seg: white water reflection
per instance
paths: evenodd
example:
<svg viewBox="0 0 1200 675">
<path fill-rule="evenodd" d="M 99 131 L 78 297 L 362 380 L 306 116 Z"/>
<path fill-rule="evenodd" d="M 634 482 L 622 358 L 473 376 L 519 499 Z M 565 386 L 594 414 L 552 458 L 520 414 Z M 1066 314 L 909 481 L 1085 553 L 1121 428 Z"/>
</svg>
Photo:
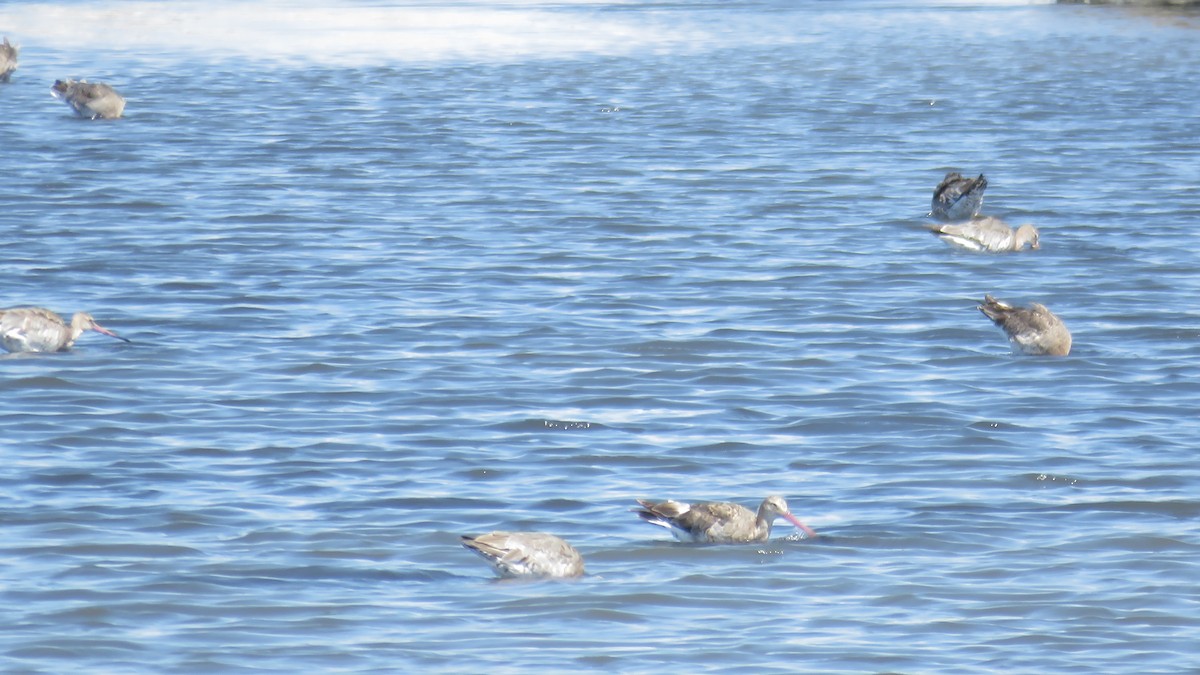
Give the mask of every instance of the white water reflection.
<svg viewBox="0 0 1200 675">
<path fill-rule="evenodd" d="M 460 60 L 500 61 L 579 54 L 622 54 L 649 47 L 667 48 L 706 41 L 708 37 L 702 29 L 646 21 L 646 14 L 600 13 L 584 3 L 563 12 L 561 3 L 553 10 L 533 4 L 503 7 L 459 3 L 452 6 L 344 6 L 328 3 L 267 2 L 106 2 L 21 4 L 0 8 L 0 26 L 20 43 L 97 52 L 141 53 L 153 57 L 190 57 L 199 52 L 207 58 L 233 58 L 349 66 L 366 66 L 396 62 Z"/>
</svg>

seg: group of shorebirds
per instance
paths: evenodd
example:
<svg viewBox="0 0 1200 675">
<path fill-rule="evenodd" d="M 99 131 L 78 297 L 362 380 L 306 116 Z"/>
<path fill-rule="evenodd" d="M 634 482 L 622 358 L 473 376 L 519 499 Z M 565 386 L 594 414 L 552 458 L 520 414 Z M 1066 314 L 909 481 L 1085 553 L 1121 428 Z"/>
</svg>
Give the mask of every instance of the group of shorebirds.
<svg viewBox="0 0 1200 675">
<path fill-rule="evenodd" d="M 781 496 L 768 496 L 755 512 L 739 504 L 724 502 L 689 503 L 671 500 L 660 502 L 636 500 L 641 507 L 633 510 L 643 521 L 669 529 L 678 541 L 695 543 L 722 544 L 764 542 L 770 538 L 774 521 L 780 517 L 785 518 L 804 533 L 805 538 L 816 538 L 816 533 L 790 513 L 786 502 Z M 485 558 L 501 577 L 516 578 L 542 577 L 553 578 L 569 578 L 582 576 L 585 571 L 583 558 L 577 550 L 562 538 L 543 532 L 519 532 L 495 531 L 484 535 L 460 537 L 464 546 Z"/>
<path fill-rule="evenodd" d="M 1031 224 L 1022 224 L 1015 230 L 998 218 L 979 215 L 988 183 L 983 173 L 976 178 L 967 178 L 958 173 L 947 173 L 935 190 L 932 198 L 930 216 L 942 222 L 929 228 L 932 233 L 951 245 L 971 251 L 994 253 L 1022 251 L 1027 243 L 1034 250 L 1040 248 L 1039 231 Z M 1069 354 L 1072 342 L 1070 333 L 1063 322 L 1042 304 L 1034 302 L 1025 307 L 1015 307 L 986 294 L 979 310 L 1005 331 L 1014 349 L 1026 354 L 1061 356 Z"/>
<path fill-rule="evenodd" d="M 126 338 L 119 336 L 97 323 L 89 313 L 76 312 L 69 324 L 51 310 L 33 307 L 0 309 L 0 345 L 9 352 L 57 352 L 70 348 L 83 332 L 91 330 L 129 342 Z M 79 116 L 90 119 L 111 119 L 121 117 L 126 101 L 107 84 L 68 79 L 55 81 L 51 88 L 52 95 L 66 103 Z M 6 35 L 0 43 L 0 83 L 8 83 L 18 67 L 19 45 L 13 45 Z"/>
<path fill-rule="evenodd" d="M 103 83 L 90 83 L 85 80 L 77 81 L 69 78 L 64 80 L 56 80 L 51 87 L 51 94 L 69 106 L 78 116 L 90 119 L 114 119 L 122 116 L 126 101 L 110 85 Z M 7 83 L 18 66 L 19 46 L 12 44 L 6 35 L 0 45 L 0 83 Z"/>
<path fill-rule="evenodd" d="M 669 529 L 679 541 L 711 544 L 763 542 L 769 539 L 774 520 L 782 516 L 800 529 L 806 538 L 816 538 L 816 533 L 792 515 L 783 497 L 771 496 L 765 499 L 756 512 L 737 504 L 724 502 L 689 503 L 674 501 L 656 502 L 637 500 L 641 507 L 634 510 L 644 521 Z M 997 217 L 979 216 L 987 183 L 985 175 L 967 179 L 958 173 L 948 173 L 935 190 L 929 215 L 941 222 L 930 227 L 931 232 L 951 245 L 971 251 L 994 253 L 1020 251 L 1028 244 L 1033 249 L 1039 249 L 1039 232 L 1032 224 L 1024 224 L 1014 230 Z M 517 532 L 497 531 L 482 535 L 461 537 L 463 545 L 487 559 L 501 577 L 546 577 L 569 578 L 584 575 L 584 560 L 576 549 L 560 537 L 542 532 Z M 1070 352 L 1071 336 L 1063 322 L 1041 304 L 1033 303 L 1026 307 L 1015 307 L 987 295 L 978 309 L 1006 332 L 1015 350 L 1033 355 L 1066 355 Z"/>
<path fill-rule="evenodd" d="M 637 501 L 640 507 L 633 510 L 645 522 L 668 529 L 679 541 L 716 544 L 761 542 L 769 540 L 774 520 L 782 517 L 801 530 L 805 538 L 816 538 L 816 533 L 793 515 L 783 497 L 768 496 L 755 512 L 739 504 L 724 502 Z M 1029 223 L 1013 229 L 998 218 L 979 215 L 987 182 L 986 177 L 968 178 L 949 172 L 935 190 L 929 215 L 940 222 L 929 229 L 950 245 L 973 251 L 994 253 L 1020 251 L 1026 246 L 1039 249 L 1039 232 Z M 477 536 L 462 536 L 462 545 L 488 560 L 500 576 L 568 578 L 584 575 L 584 559 L 572 545 L 557 536 L 542 532 L 515 532 L 497 531 Z M 52 311 L 40 308 L 23 307 L 0 310 L 0 343 L 8 352 L 57 352 L 69 349 L 84 331 L 91 330 L 128 342 L 125 338 L 98 324 L 89 313 L 79 312 L 68 323 Z M 979 309 L 1006 332 L 1015 349 L 1028 354 L 1067 355 L 1072 338 L 1060 319 L 1038 303 L 1016 308 L 987 295 Z M 122 116 L 125 100 L 106 84 L 69 80 L 56 80 L 51 91 L 83 118 L 110 119 Z M 17 67 L 18 48 L 5 37 L 0 46 L 0 82 L 7 82 Z"/>
<path fill-rule="evenodd" d="M 129 342 L 126 338 L 119 336 L 97 323 L 89 313 L 75 312 L 70 323 L 65 322 L 58 314 L 44 308 L 22 307 L 0 310 L 0 345 L 9 352 L 55 352 L 69 349 L 84 331 L 91 330 Z M 51 89 L 54 96 L 63 100 L 79 115 L 93 119 L 99 118 L 120 117 L 125 101 L 107 85 L 68 80 L 57 80 Z M 0 43 L 0 83 L 7 83 L 18 66 L 19 46 L 12 44 L 6 35 Z"/>
</svg>

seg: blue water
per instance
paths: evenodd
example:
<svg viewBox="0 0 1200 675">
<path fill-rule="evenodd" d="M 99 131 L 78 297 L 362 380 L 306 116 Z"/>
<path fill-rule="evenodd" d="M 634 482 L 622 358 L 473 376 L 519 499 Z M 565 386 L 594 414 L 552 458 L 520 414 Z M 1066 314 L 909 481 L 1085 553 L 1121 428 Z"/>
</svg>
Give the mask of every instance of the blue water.
<svg viewBox="0 0 1200 675">
<path fill-rule="evenodd" d="M 1200 310 L 1196 230 L 1200 222 L 1199 19 L 1196 15 L 1006 2 L 517 2 L 285 4 L 56 2 L 0 5 L 0 31 L 22 45 L 22 67 L 0 91 L 2 305 L 88 311 L 133 344 L 87 333 L 68 354 L 0 357 L 0 669 L 9 672 L 630 672 L 1179 673 L 1200 670 L 1200 468 Z M 750 506 L 777 493 L 822 537 L 803 541 L 782 520 L 769 545 L 680 546 L 628 511 L 636 497 L 733 500 Z M 1000 257 L 956 252 L 923 231 L 932 188 L 949 169 L 989 176 L 984 212 L 1041 228 L 1042 250 Z M 567 538 L 585 554 L 590 575 L 575 583 L 498 583 L 457 536 L 496 529 L 546 530 Z M 1002 333 L 974 308 L 984 294 L 1050 306 L 1074 333 L 1074 351 L 1063 359 L 1013 356 Z M 128 98 L 124 120 L 85 122 L 49 96 L 49 84 L 67 76 L 109 82 Z"/>
</svg>

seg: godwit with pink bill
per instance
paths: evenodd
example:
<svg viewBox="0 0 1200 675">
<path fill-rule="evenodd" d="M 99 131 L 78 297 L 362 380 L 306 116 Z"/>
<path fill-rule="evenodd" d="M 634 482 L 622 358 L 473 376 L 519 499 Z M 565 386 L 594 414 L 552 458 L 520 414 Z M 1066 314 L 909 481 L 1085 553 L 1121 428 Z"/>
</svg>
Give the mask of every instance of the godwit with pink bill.
<svg viewBox="0 0 1200 675">
<path fill-rule="evenodd" d="M 757 513 L 738 504 L 726 502 L 704 502 L 692 504 L 670 500 L 658 503 L 645 500 L 637 500 L 642 509 L 633 509 L 644 521 L 669 529 L 679 541 L 707 543 L 742 543 L 767 541 L 770 537 L 773 523 L 776 518 L 783 517 L 805 533 L 806 537 L 817 537 L 816 533 L 792 515 L 784 498 L 777 496 L 768 496 L 759 507 Z"/>
<path fill-rule="evenodd" d="M 69 349 L 84 331 L 91 330 L 128 342 L 130 341 L 99 325 L 89 313 L 75 312 L 69 325 L 56 313 L 42 308 L 26 307 L 0 310 L 0 342 L 8 352 L 55 352 Z"/>
</svg>

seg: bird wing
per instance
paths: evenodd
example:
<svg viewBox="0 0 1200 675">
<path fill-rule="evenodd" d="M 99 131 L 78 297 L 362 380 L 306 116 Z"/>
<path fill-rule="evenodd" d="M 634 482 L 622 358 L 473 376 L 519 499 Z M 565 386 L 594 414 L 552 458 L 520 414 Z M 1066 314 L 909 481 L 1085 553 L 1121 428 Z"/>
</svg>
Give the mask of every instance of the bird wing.
<svg viewBox="0 0 1200 675">
<path fill-rule="evenodd" d="M 691 509 L 676 520 L 681 526 L 696 534 L 702 534 L 709 540 L 718 541 L 723 539 L 739 537 L 742 530 L 755 528 L 756 514 L 741 505 L 724 502 L 694 504 Z"/>
</svg>

